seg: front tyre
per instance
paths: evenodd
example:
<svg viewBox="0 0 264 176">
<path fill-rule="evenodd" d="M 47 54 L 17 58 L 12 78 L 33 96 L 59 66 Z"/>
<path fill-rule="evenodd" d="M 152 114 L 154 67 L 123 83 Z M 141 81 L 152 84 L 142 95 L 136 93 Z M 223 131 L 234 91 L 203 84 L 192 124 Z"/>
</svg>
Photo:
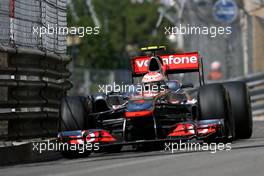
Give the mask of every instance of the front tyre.
<svg viewBox="0 0 264 176">
<path fill-rule="evenodd" d="M 235 135 L 234 128 L 234 120 L 232 119 L 231 112 L 231 108 L 230 99 L 228 93 L 224 87 L 220 84 L 210 84 L 200 87 L 200 88 L 198 92 L 198 110 L 199 114 L 198 116 L 198 120 L 205 120 L 220 119 L 224 119 L 224 134 L 225 141 L 227 141 L 232 140 Z M 211 139 L 209 140 L 213 140 L 215 139 Z"/>
<path fill-rule="evenodd" d="M 59 131 L 71 131 L 89 129 L 93 124 L 92 119 L 88 116 L 91 111 L 92 108 L 90 99 L 80 96 L 72 96 L 68 97 L 64 97 L 61 102 L 60 119 Z"/>
<path fill-rule="evenodd" d="M 69 131 L 84 130 L 93 128 L 94 124 L 91 118 L 88 116 L 92 109 L 90 99 L 85 97 L 79 96 L 73 96 L 69 97 L 64 97 L 61 102 L 60 118 L 59 127 L 59 131 Z M 67 149 L 69 150 L 61 151 L 62 156 L 66 158 L 74 158 L 85 157 L 89 155 L 91 151 L 82 151 Z M 70 145 L 72 144 L 67 144 Z"/>
</svg>

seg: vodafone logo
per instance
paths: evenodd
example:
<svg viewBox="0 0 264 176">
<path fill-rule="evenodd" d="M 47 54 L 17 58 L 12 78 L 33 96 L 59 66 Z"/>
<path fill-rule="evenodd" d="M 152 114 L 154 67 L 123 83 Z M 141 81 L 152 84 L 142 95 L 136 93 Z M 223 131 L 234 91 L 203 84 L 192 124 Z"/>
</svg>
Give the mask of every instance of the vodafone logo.
<svg viewBox="0 0 264 176">
<path fill-rule="evenodd" d="M 140 61 L 136 61 L 137 66 L 140 67 L 144 67 L 142 66 L 147 67 L 148 65 L 148 60 L 142 60 Z"/>
<path fill-rule="evenodd" d="M 178 56 L 171 55 L 164 57 L 165 56 L 161 56 L 162 59 L 164 64 L 169 65 L 180 65 L 185 64 L 183 65 L 188 64 L 196 64 L 198 63 L 198 59 L 197 56 L 184 56 L 180 57 Z M 136 60 L 136 63 L 139 68 L 144 67 L 148 67 L 149 59 L 145 59 L 143 60 Z"/>
<path fill-rule="evenodd" d="M 172 55 L 171 55 L 167 58 L 162 58 L 163 62 L 164 63 L 168 65 L 175 64 L 196 64 L 198 62 L 198 58 L 196 56 L 186 57 L 175 57 Z"/>
</svg>

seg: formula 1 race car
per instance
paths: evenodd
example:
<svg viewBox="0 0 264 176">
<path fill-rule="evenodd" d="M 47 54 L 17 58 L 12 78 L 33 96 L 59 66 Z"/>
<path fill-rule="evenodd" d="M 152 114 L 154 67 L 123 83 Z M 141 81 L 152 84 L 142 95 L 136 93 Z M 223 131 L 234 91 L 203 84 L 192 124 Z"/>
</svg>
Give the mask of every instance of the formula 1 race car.
<svg viewBox="0 0 264 176">
<path fill-rule="evenodd" d="M 61 103 L 61 114 L 60 131 L 58 135 L 59 142 L 68 144 L 99 143 L 101 151 L 112 152 L 119 152 L 124 145 L 130 145 L 134 146 L 138 149 L 150 150 L 161 146 L 166 141 L 187 141 L 192 139 L 196 139 L 206 141 L 223 141 L 225 142 L 240 139 L 250 138 L 252 133 L 252 115 L 248 90 L 245 82 L 232 82 L 205 84 L 204 79 L 202 59 L 197 52 L 191 53 L 160 55 L 155 54 L 159 50 L 165 50 L 164 46 L 154 46 L 141 49 L 145 52 L 150 52 L 153 54 L 136 57 L 131 60 L 132 72 L 132 79 L 135 80 L 142 78 L 140 83 L 133 83 L 127 92 L 115 92 L 85 97 L 64 97 Z M 186 90 L 192 88 L 193 84 L 184 84 L 176 80 L 170 80 L 168 75 L 189 72 L 198 72 L 200 85 L 197 89 L 197 95 L 193 98 L 188 94 Z M 63 151 L 62 154 L 67 157 L 72 156 L 72 151 Z"/>
</svg>

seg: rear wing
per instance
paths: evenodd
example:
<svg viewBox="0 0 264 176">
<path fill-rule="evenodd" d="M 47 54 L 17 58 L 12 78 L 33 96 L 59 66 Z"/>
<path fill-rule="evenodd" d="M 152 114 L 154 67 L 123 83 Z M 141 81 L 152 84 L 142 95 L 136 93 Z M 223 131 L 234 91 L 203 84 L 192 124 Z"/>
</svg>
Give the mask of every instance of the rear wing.
<svg viewBox="0 0 264 176">
<path fill-rule="evenodd" d="M 203 73 L 203 69 L 202 58 L 199 58 L 199 56 L 198 52 L 190 52 L 192 53 L 175 54 L 159 55 L 158 57 L 161 59 L 162 63 L 163 72 L 166 74 L 182 73 L 191 72 L 199 72 L 200 82 L 204 82 Z M 141 76 L 147 73 L 148 73 L 148 65 L 150 60 L 152 56 L 140 56 L 133 58 L 131 62 L 132 70 L 132 76 L 134 77 Z"/>
<path fill-rule="evenodd" d="M 158 56 L 162 59 L 163 68 L 164 73 L 171 74 L 176 73 L 195 72 L 199 72 L 199 64 L 200 66 L 199 60 L 199 56 L 197 52 L 192 52 L 194 53 L 175 54 L 163 55 Z M 148 64 L 151 57 L 152 56 L 140 56 L 132 59 L 132 69 L 133 75 L 140 75 L 148 73 Z"/>
</svg>

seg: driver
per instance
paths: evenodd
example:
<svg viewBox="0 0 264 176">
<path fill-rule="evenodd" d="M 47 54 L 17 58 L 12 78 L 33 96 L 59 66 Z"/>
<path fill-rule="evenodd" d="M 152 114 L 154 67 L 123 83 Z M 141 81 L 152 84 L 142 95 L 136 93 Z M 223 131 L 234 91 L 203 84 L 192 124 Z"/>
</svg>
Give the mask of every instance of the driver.
<svg viewBox="0 0 264 176">
<path fill-rule="evenodd" d="M 166 88 L 165 83 L 166 79 L 165 76 L 158 72 L 150 72 L 146 74 L 145 74 L 142 79 L 142 83 L 144 87 L 143 88 L 142 94 L 144 94 L 144 96 L 155 96 L 160 92 L 164 92 Z"/>
<path fill-rule="evenodd" d="M 161 92 L 165 92 L 166 88 L 166 85 L 170 88 L 174 87 L 172 88 L 175 90 L 180 90 L 181 88 L 181 84 L 180 82 L 175 80 L 174 83 L 175 84 L 168 85 L 168 83 L 169 83 L 164 75 L 158 72 L 150 72 L 143 76 L 142 83 L 144 86 L 144 90 L 142 91 L 142 95 L 146 97 L 152 97 L 157 95 Z M 188 104 L 192 104 L 196 103 L 196 99 L 194 99 L 190 96 L 183 90 L 182 91 L 182 92 L 170 94 L 166 98 L 168 102 L 175 104 L 181 103 L 183 99 Z M 167 81 L 167 85 L 166 83 Z"/>
</svg>

